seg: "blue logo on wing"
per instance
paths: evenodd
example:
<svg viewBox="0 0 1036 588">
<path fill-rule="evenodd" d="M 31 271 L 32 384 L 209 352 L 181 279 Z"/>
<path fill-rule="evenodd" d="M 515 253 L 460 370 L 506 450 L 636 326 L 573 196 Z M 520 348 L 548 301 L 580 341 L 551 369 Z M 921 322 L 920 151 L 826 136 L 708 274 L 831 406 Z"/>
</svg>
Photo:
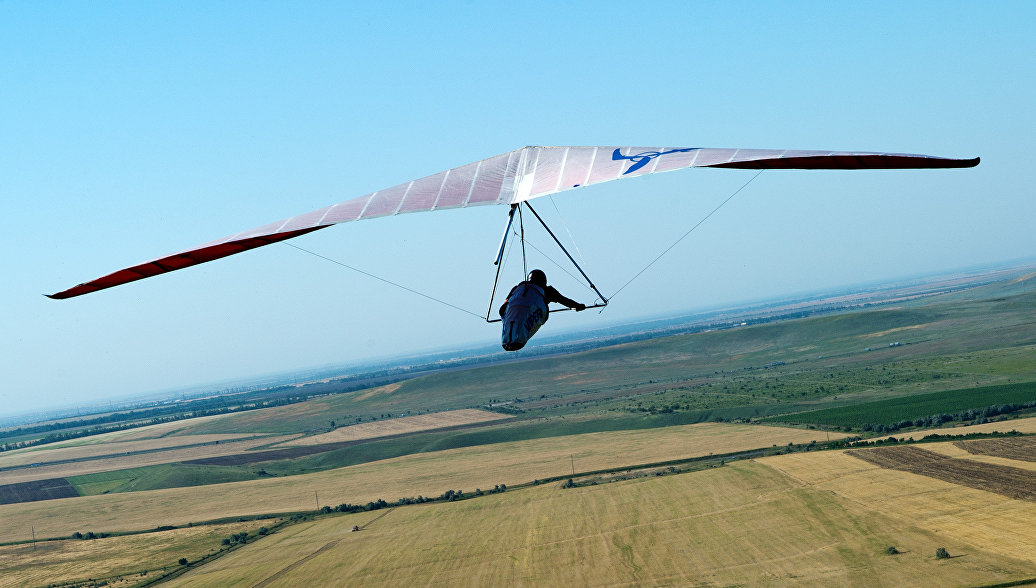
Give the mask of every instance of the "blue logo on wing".
<svg viewBox="0 0 1036 588">
<path fill-rule="evenodd" d="M 652 160 L 663 155 L 680 152 L 688 152 L 696 150 L 696 148 L 673 149 L 668 151 L 656 152 L 649 151 L 632 155 L 622 155 L 617 147 L 612 154 L 612 159 L 616 161 L 623 159 L 633 160 L 633 164 L 622 174 L 625 175 L 637 171 L 643 167 Z"/>
</svg>

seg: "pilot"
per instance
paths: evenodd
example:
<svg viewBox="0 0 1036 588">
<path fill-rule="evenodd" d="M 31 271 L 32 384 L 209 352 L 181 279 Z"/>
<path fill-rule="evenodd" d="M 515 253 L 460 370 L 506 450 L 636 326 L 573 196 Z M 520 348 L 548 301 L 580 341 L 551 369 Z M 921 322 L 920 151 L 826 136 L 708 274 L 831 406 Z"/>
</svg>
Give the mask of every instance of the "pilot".
<svg viewBox="0 0 1036 588">
<path fill-rule="evenodd" d="M 585 310 L 586 306 L 564 296 L 554 288 L 548 285 L 545 273 L 541 270 L 536 269 L 529 272 L 528 279 L 513 287 L 499 310 L 502 321 L 502 345 L 505 350 L 514 351 L 522 348 L 526 343 L 547 320 L 549 315 L 548 304 L 555 301 L 577 311 Z"/>
</svg>

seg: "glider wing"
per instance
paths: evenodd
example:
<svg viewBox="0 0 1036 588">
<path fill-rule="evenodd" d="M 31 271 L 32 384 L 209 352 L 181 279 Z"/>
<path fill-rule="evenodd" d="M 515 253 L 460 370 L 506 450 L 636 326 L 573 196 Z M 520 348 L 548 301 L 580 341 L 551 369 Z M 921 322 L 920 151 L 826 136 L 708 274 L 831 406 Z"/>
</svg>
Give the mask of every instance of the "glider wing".
<svg viewBox="0 0 1036 588">
<path fill-rule="evenodd" d="M 65 299 L 210 261 L 295 237 L 339 223 L 406 213 L 491 204 L 511 205 L 538 197 L 617 179 L 692 167 L 711 167 L 745 169 L 901 169 L 974 167 L 980 159 L 954 159 L 920 155 L 886 153 L 707 148 L 643 147 L 542 147 L 530 146 L 435 174 L 250 230 L 121 270 L 48 296 L 53 299 Z"/>
</svg>

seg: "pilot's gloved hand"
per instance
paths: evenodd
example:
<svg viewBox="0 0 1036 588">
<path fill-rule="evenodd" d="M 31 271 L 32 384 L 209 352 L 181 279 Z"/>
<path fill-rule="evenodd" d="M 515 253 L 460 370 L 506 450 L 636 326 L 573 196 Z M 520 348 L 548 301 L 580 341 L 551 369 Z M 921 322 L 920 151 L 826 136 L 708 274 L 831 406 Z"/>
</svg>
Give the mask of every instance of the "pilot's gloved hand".
<svg viewBox="0 0 1036 588">
<path fill-rule="evenodd" d="M 578 311 L 582 311 L 586 309 L 586 305 L 581 303 L 577 303 L 576 307 L 575 305 L 575 309 L 578 313 Z"/>
</svg>

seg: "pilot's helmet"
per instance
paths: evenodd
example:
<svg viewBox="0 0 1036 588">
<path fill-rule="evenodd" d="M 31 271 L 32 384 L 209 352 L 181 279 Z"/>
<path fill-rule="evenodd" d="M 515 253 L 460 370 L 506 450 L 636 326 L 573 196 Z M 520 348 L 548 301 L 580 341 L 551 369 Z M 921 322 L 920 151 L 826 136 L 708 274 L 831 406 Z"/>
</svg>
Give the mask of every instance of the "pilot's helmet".
<svg viewBox="0 0 1036 588">
<path fill-rule="evenodd" d="M 545 273 L 541 270 L 535 269 L 530 272 L 528 277 L 528 281 L 538 286 L 546 288 L 547 284 L 547 279 Z"/>
</svg>

